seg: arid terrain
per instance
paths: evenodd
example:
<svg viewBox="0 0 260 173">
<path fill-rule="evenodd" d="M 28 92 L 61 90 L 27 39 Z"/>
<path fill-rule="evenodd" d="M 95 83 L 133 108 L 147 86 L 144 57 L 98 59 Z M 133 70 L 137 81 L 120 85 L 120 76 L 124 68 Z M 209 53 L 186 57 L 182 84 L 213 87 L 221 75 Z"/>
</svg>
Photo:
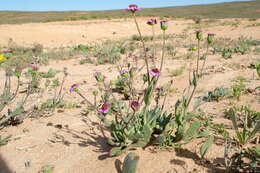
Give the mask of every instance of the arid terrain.
<svg viewBox="0 0 260 173">
<path fill-rule="evenodd" d="M 74 55 L 69 58 L 50 60 L 47 65 L 40 65 L 40 71 L 46 71 L 50 68 L 60 70 L 66 67 L 69 74 L 65 83 L 66 94 L 64 99 L 79 105 L 72 108 L 58 108 L 49 116 L 37 116 L 33 118 L 28 117 L 20 124 L 16 126 L 7 126 L 0 130 L 0 136 L 12 135 L 8 144 L 0 147 L 0 173 L 14 172 L 19 173 L 37 173 L 45 165 L 54 165 L 54 173 L 115 173 L 120 172 L 118 166 L 123 160 L 126 154 L 115 157 L 110 157 L 109 152 L 111 148 L 101 134 L 99 127 L 99 121 L 94 112 L 83 116 L 82 109 L 87 106 L 77 94 L 69 92 L 70 86 L 75 83 L 80 84 L 84 94 L 92 100 L 91 92 L 96 88 L 93 74 L 97 71 L 104 73 L 110 79 L 116 78 L 116 67 L 112 64 L 79 63 L 82 58 Z M 113 40 L 130 39 L 133 35 L 138 34 L 133 19 L 126 19 L 97 20 L 81 21 L 72 21 L 41 23 L 15 24 L 10 25 L 6 24 L 0 25 L 0 47 L 9 47 L 10 40 L 18 46 L 30 47 L 37 43 L 43 46 L 45 50 L 73 47 L 80 45 L 99 44 L 106 40 Z M 202 29 L 206 36 L 208 32 L 216 34 L 215 39 L 229 39 L 226 43 L 227 48 L 230 42 L 243 38 L 250 40 L 260 40 L 260 27 L 254 24 L 259 24 L 260 19 L 253 20 L 243 19 L 221 19 L 212 21 L 205 19 L 201 24 L 195 24 L 193 20 L 179 19 L 169 19 L 169 27 L 165 34 L 172 36 L 166 40 L 166 45 L 172 45 L 173 49 L 177 51 L 176 56 L 166 52 L 165 67 L 159 82 L 159 86 L 173 80 L 173 90 L 167 99 L 166 110 L 172 111 L 176 101 L 182 94 L 183 89 L 187 87 L 188 83 L 190 62 L 194 61 L 193 55 L 189 53 L 188 48 L 182 45 L 196 44 L 194 32 L 198 27 Z M 198 146 L 202 143 L 202 139 L 197 139 L 183 147 L 185 150 L 162 150 L 151 147 L 134 150 L 140 157 L 137 173 L 171 173 L 175 172 L 182 173 L 203 173 L 224 172 L 224 148 L 222 143 L 216 140 L 206 156 L 210 162 L 205 163 L 200 160 Z M 213 90 L 217 87 L 231 87 L 237 78 L 244 78 L 247 90 L 260 86 L 260 81 L 257 77 L 256 70 L 248 67 L 252 64 L 260 61 L 259 43 L 250 47 L 250 51 L 244 54 L 234 53 L 231 58 L 224 58 L 218 53 L 214 54 L 210 51 L 206 64 L 205 72 L 194 98 L 205 96 L 206 92 Z M 231 121 L 224 117 L 224 110 L 234 105 L 248 105 L 255 111 L 260 111 L 260 97 L 259 93 L 244 93 L 239 100 L 232 98 L 227 98 L 217 102 L 206 102 L 199 107 L 208 115 L 212 116 L 215 122 L 231 125 Z M 146 36 L 151 36 L 151 27 L 146 24 L 147 17 L 138 18 L 142 34 Z M 184 71 L 178 75 L 170 72 L 179 68 L 184 66 Z M 41 102 L 32 96 L 28 104 L 32 105 Z M 3 85 L 4 72 L 0 70 L 0 90 Z M 157 35 L 161 35 L 160 27 L 156 24 L 155 31 Z M 47 97 L 51 94 L 47 94 L 42 97 Z M 157 44 L 162 45 L 158 39 Z M 184 38 L 179 36 L 186 34 Z"/>
</svg>

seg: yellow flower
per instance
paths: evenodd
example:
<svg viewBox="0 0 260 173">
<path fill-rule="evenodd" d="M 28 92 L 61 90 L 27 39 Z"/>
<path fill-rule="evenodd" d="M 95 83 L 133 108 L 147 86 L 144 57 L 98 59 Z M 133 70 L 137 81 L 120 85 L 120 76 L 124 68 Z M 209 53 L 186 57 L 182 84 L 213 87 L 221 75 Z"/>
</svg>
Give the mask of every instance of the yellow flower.
<svg viewBox="0 0 260 173">
<path fill-rule="evenodd" d="M 0 62 L 7 60 L 6 59 L 4 55 L 0 55 Z"/>
</svg>

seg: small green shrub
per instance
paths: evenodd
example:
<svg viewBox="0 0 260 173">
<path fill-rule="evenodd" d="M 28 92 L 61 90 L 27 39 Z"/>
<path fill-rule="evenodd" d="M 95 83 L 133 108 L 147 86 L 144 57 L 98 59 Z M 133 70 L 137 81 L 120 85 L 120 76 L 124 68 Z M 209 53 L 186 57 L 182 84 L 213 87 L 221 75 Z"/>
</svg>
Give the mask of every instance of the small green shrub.
<svg viewBox="0 0 260 173">
<path fill-rule="evenodd" d="M 239 79 L 231 86 L 232 92 L 232 97 L 234 97 L 238 100 L 240 100 L 241 95 L 245 93 L 246 93 L 246 86 L 243 79 Z"/>
<path fill-rule="evenodd" d="M 230 90 L 231 89 L 222 87 L 218 87 L 216 88 L 212 91 L 207 92 L 207 93 L 203 98 L 204 101 L 210 102 L 215 101 L 219 102 L 221 100 L 230 96 L 231 94 Z"/>
<path fill-rule="evenodd" d="M 168 68 L 166 69 L 168 73 L 169 73 L 171 77 L 174 77 L 179 76 L 183 74 L 185 70 L 185 67 L 183 66 L 175 70 L 172 70 Z"/>
</svg>

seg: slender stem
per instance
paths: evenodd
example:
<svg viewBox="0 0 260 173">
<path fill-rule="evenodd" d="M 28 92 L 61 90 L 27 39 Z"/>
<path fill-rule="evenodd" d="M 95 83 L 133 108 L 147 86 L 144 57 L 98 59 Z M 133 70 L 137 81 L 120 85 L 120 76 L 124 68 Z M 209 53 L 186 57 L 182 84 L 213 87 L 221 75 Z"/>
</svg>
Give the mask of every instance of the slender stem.
<svg viewBox="0 0 260 173">
<path fill-rule="evenodd" d="M 61 96 L 64 83 L 65 83 L 66 75 L 64 75 L 60 88 L 59 92 L 57 97 L 59 98 L 56 100 L 61 101 L 62 96 L 61 98 Z"/>
<path fill-rule="evenodd" d="M 17 77 L 17 86 L 15 91 L 13 95 L 10 100 L 11 101 L 17 96 L 20 86 L 21 80 L 20 82 L 20 77 Z"/>
<path fill-rule="evenodd" d="M 78 91 L 75 92 L 81 97 L 90 105 L 95 108 L 95 105 L 94 105 L 83 95 Z"/>
<path fill-rule="evenodd" d="M 200 40 L 198 40 L 198 54 L 197 61 L 196 74 L 198 77 L 199 73 L 199 67 L 200 53 Z"/>
<path fill-rule="evenodd" d="M 108 91 L 112 96 L 114 99 L 115 100 L 117 100 L 115 96 L 109 87 L 109 91 Z M 102 84 L 103 83 L 104 88 L 107 88 L 107 86 L 105 82 L 103 80 Z M 119 112 L 122 117 L 123 113 L 121 109 L 119 109 Z M 118 107 L 120 108 L 121 106 L 119 102 L 116 102 Z M 117 115 L 116 114 L 116 116 L 117 116 Z"/>
<path fill-rule="evenodd" d="M 209 48 L 209 44 L 207 44 L 207 47 L 205 57 L 203 63 L 203 64 L 200 75 L 202 76 L 205 65 L 208 53 Z"/>
<path fill-rule="evenodd" d="M 133 13 L 133 17 L 138 31 L 142 44 L 144 51 L 144 58 L 147 70 L 148 80 L 148 84 L 150 84 L 150 80 L 149 67 L 147 56 L 147 54 L 144 40 L 143 39 L 139 26 L 136 19 L 135 13 Z"/>
<path fill-rule="evenodd" d="M 191 94 L 187 103 L 187 108 L 188 108 L 191 101 L 195 92 L 197 87 L 195 85 L 194 87 Z"/>
<path fill-rule="evenodd" d="M 152 25 L 152 34 L 153 48 L 153 54 L 152 61 L 155 66 L 155 61 L 154 60 L 156 55 L 156 51 L 155 40 L 155 36 L 154 25 Z"/>
<path fill-rule="evenodd" d="M 166 43 L 165 35 L 165 31 L 163 31 L 163 41 L 162 54 L 161 60 L 160 71 L 161 73 L 164 61 L 165 47 L 165 41 Z"/>
<path fill-rule="evenodd" d="M 168 94 L 167 92 L 166 94 L 163 101 L 162 108 L 163 110 L 164 108 Z"/>
</svg>

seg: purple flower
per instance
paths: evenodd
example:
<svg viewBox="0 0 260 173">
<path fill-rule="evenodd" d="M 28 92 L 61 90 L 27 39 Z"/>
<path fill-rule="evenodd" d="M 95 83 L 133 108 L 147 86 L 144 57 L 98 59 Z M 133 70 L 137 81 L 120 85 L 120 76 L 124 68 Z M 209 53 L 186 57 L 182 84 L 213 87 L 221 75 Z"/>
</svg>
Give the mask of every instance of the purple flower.
<svg viewBox="0 0 260 173">
<path fill-rule="evenodd" d="M 124 69 L 124 70 L 121 71 L 120 74 L 123 75 L 129 72 L 129 71 Z"/>
<path fill-rule="evenodd" d="M 11 49 L 7 48 L 3 48 L 1 51 L 1 53 L 11 53 L 13 51 Z"/>
<path fill-rule="evenodd" d="M 152 25 L 150 26 L 157 24 L 157 20 L 155 19 L 150 19 L 146 22 L 148 25 Z"/>
<path fill-rule="evenodd" d="M 73 84 L 70 89 L 70 92 L 78 91 L 79 85 L 77 84 Z"/>
<path fill-rule="evenodd" d="M 98 112 L 103 114 L 107 114 L 109 112 L 111 104 L 110 102 L 105 102 L 99 109 L 98 107 Z"/>
<path fill-rule="evenodd" d="M 164 20 L 162 20 L 161 22 L 160 20 L 160 25 L 162 30 L 164 31 L 168 29 L 168 21 Z"/>
<path fill-rule="evenodd" d="M 134 112 L 135 111 L 136 112 L 140 107 L 140 103 L 136 100 L 132 100 L 134 101 L 131 101 L 130 105 Z"/>
<path fill-rule="evenodd" d="M 160 76 L 161 73 L 159 69 L 157 68 L 153 68 L 155 69 L 150 70 L 150 74 L 153 76 Z"/>
<path fill-rule="evenodd" d="M 140 8 L 137 8 L 139 7 L 135 4 L 131 4 L 131 6 L 130 4 L 126 10 L 127 11 L 131 11 L 132 13 L 136 13 L 135 12 L 140 10 Z"/>
<path fill-rule="evenodd" d="M 194 33 L 196 33 L 196 37 L 198 40 L 202 40 L 203 37 L 202 30 L 198 30 Z"/>
<path fill-rule="evenodd" d="M 28 65 L 31 69 L 36 71 L 39 70 L 39 67 L 36 62 L 33 62 Z"/>
<path fill-rule="evenodd" d="M 156 91 L 161 92 L 164 90 L 162 87 L 158 87 L 157 86 Z"/>
</svg>

